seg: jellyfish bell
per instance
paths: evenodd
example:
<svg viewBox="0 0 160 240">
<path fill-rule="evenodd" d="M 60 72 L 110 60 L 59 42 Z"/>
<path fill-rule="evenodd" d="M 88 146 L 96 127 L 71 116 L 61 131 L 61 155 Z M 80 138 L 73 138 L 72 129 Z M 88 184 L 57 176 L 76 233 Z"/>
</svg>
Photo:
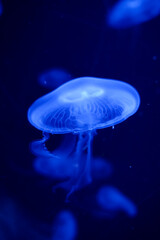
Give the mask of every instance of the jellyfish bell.
<svg viewBox="0 0 160 240">
<path fill-rule="evenodd" d="M 121 81 L 108 79 L 104 79 L 89 77 L 83 77 L 69 81 L 50 93 L 36 100 L 28 110 L 28 120 L 33 126 L 42 131 L 56 134 L 85 132 L 86 131 L 91 131 L 95 129 L 105 128 L 120 123 L 135 113 L 139 107 L 140 99 L 138 92 L 130 85 Z"/>
<path fill-rule="evenodd" d="M 138 92 L 130 85 L 121 81 L 108 79 L 103 79 L 91 77 L 82 77 L 70 81 L 64 84 L 55 90 L 35 101 L 28 110 L 28 119 L 31 124 L 38 129 L 44 132 L 54 134 L 62 134 L 71 133 L 79 135 L 74 155 L 75 166 L 76 165 L 75 173 L 69 185 L 73 185 L 71 192 L 80 187 L 88 184 L 92 182 L 91 171 L 92 142 L 96 129 L 99 129 L 113 126 L 125 120 L 136 112 L 140 103 L 140 98 Z M 84 150 L 87 151 L 86 160 L 82 162 Z M 70 145 L 69 140 L 66 146 Z"/>
</svg>

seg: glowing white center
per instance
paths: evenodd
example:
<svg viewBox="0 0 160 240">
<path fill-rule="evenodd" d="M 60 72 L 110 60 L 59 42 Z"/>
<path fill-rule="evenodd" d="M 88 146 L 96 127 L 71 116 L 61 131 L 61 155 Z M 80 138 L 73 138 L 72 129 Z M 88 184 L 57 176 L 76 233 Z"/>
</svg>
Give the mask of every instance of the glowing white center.
<svg viewBox="0 0 160 240">
<path fill-rule="evenodd" d="M 60 96 L 61 101 L 66 102 L 73 102 L 84 101 L 84 100 L 92 98 L 97 97 L 103 94 L 103 89 L 93 86 L 86 86 L 85 90 L 83 86 L 83 88 L 79 88 L 79 89 L 68 92 L 65 94 L 61 95 L 61 98 Z"/>
</svg>

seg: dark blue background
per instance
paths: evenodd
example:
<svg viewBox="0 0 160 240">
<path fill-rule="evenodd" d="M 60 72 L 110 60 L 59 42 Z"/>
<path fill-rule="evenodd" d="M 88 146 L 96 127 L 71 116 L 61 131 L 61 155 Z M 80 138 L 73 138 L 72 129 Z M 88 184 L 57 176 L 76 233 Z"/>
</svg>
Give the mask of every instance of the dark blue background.
<svg viewBox="0 0 160 240">
<path fill-rule="evenodd" d="M 82 0 L 13 0 L 3 0 L 4 11 L 0 19 L 0 106 L 1 112 L 0 117 L 1 147 L 0 170 L 1 193 L 0 204 L 0 225 L 6 235 L 0 239 L 50 239 L 53 218 L 60 209 L 70 209 L 76 217 L 79 228 L 78 239 L 134 239 L 138 240 L 147 239 L 159 239 L 160 235 L 159 229 L 160 215 L 160 159 L 159 154 L 160 146 L 159 127 L 160 116 L 160 16 L 148 22 L 128 29 L 120 30 L 111 29 L 106 24 L 105 20 L 107 12 L 115 1 L 104 1 L 96 0 L 92 1 Z M 27 110 L 34 100 L 48 92 L 47 90 L 38 85 L 37 77 L 40 73 L 52 67 L 60 67 L 66 69 L 73 77 L 90 76 L 117 79 L 130 83 L 138 90 L 141 98 L 141 106 L 136 114 L 122 123 L 116 126 L 114 130 L 110 129 L 98 130 L 93 145 L 93 154 L 107 159 L 113 164 L 114 174 L 102 184 L 108 184 L 116 187 L 135 202 L 138 208 L 137 218 L 131 219 L 124 215 L 119 215 L 112 219 L 100 219 L 92 216 L 84 202 L 82 211 L 80 204 L 65 204 L 62 191 L 55 196 L 52 192 L 53 181 L 35 173 L 32 167 L 33 157 L 29 151 L 29 142 L 41 137 L 41 133 L 30 125 L 27 120 Z M 82 190 L 82 195 L 86 194 L 86 190 Z"/>
</svg>

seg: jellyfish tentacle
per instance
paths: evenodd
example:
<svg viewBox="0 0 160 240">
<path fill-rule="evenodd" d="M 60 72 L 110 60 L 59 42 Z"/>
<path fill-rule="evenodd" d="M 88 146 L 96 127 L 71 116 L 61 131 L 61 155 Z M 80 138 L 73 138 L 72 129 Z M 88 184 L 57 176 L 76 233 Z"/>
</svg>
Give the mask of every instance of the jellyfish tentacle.
<svg viewBox="0 0 160 240">
<path fill-rule="evenodd" d="M 36 156 L 53 157 L 61 157 L 63 154 L 63 159 L 65 155 L 67 158 L 73 151 L 75 146 L 76 138 L 73 134 L 67 135 L 65 135 L 62 141 L 62 142 L 59 147 L 55 150 L 51 152 L 47 149 L 46 145 L 46 141 L 49 140 L 50 135 L 48 133 L 44 132 L 43 133 L 43 138 L 40 140 L 36 140 L 30 143 L 30 149 L 32 153 Z M 71 144 L 68 144 L 69 143 Z"/>
<path fill-rule="evenodd" d="M 52 151 L 52 154 L 54 155 L 63 156 L 61 155 L 68 157 L 72 154 L 75 148 L 76 142 L 76 136 L 72 134 L 68 134 L 64 135 L 63 139 L 60 145 L 56 150 Z"/>
<path fill-rule="evenodd" d="M 48 150 L 45 144 L 45 143 L 49 138 L 49 134 L 44 132 L 43 133 L 43 138 L 40 140 L 36 140 L 31 142 L 30 145 L 30 149 L 32 153 L 36 156 L 47 156 L 47 157 L 51 155 L 51 154 Z"/>
<path fill-rule="evenodd" d="M 70 185 L 67 184 L 70 183 L 72 178 L 73 178 L 75 169 L 74 162 L 73 153 L 75 149 L 76 141 L 76 136 L 71 134 L 66 134 L 63 139 L 62 142 L 59 147 L 55 150 L 51 152 L 49 151 L 45 145 L 45 141 L 44 139 L 40 141 L 35 141 L 32 145 L 34 152 L 34 153 L 37 157 L 34 161 L 34 169 L 40 173 L 58 180 L 63 180 L 63 183 L 57 184 L 55 188 L 61 187 L 67 189 L 65 188 L 70 189 Z"/>
<path fill-rule="evenodd" d="M 87 182 L 90 183 L 92 182 L 91 173 L 91 166 L 92 150 L 92 146 L 93 136 L 92 131 L 89 131 L 88 134 L 88 144 L 87 159 L 86 166 L 85 173 L 86 171 Z"/>
<path fill-rule="evenodd" d="M 90 162 L 91 146 L 89 146 L 91 143 L 90 138 L 88 132 L 84 132 L 79 134 L 79 138 L 77 146 L 76 155 L 76 163 L 78 167 L 78 175 L 76 177 L 77 179 L 76 188 L 78 188 L 82 185 L 88 185 L 86 184 L 90 183 L 91 174 L 90 173 L 90 165 L 89 167 Z M 86 150 L 87 148 L 87 162 L 86 160 L 86 156 L 84 157 L 82 157 L 82 155 L 84 156 L 84 150 Z M 89 174 L 89 177 L 86 176 L 86 174 Z"/>
<path fill-rule="evenodd" d="M 83 159 L 85 160 L 84 164 L 85 164 L 82 169 L 84 171 L 82 171 L 78 181 L 78 184 L 76 185 L 81 186 L 82 184 L 82 186 L 90 184 L 92 182 L 91 171 L 91 167 L 92 151 L 92 147 L 93 137 L 96 133 L 96 131 L 90 130 L 92 131 L 88 131 L 84 134 L 87 136 L 87 142 L 84 144 L 87 144 L 87 156 Z"/>
<path fill-rule="evenodd" d="M 87 132 L 80 132 L 78 138 L 78 140 L 74 157 L 74 171 L 73 178 L 70 180 L 69 185 L 70 186 L 71 186 L 70 190 L 67 194 L 66 198 L 66 202 L 68 202 L 68 200 L 71 194 L 75 191 L 83 186 L 88 184 L 88 183 L 84 177 L 84 172 L 86 168 L 86 157 L 84 153 L 84 151 L 87 147 L 88 149 L 88 134 L 85 133 Z"/>
<path fill-rule="evenodd" d="M 92 150 L 92 145 L 93 135 L 94 135 L 93 131 L 86 131 L 88 132 L 79 133 L 79 137 L 76 150 L 75 161 L 75 171 L 74 176 L 72 180 L 72 186 L 70 192 L 67 194 L 66 199 L 67 201 L 69 197 L 75 190 L 76 190 L 89 184 L 92 182 L 91 173 L 91 157 L 92 153 L 91 148 Z M 86 149 L 87 147 L 87 157 L 83 152 L 83 150 Z"/>
<path fill-rule="evenodd" d="M 66 198 L 67 201 L 69 197 L 78 187 L 79 186 L 78 181 L 77 179 L 80 173 L 82 167 L 83 170 L 82 164 L 83 165 L 81 161 L 79 160 L 81 160 L 83 145 L 84 145 L 83 138 L 83 133 L 80 133 L 79 135 L 77 144 L 76 149 L 74 160 L 74 164 L 75 168 L 74 169 L 74 173 L 73 177 L 71 181 L 72 182 L 71 186 L 72 185 L 71 189 L 67 195 Z"/>
</svg>

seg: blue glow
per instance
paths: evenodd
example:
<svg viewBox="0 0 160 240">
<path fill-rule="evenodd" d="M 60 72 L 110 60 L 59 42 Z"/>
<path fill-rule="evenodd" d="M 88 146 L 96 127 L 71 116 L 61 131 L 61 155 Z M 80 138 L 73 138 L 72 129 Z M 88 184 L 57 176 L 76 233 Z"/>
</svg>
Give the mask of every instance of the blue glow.
<svg viewBox="0 0 160 240">
<path fill-rule="evenodd" d="M 3 9 L 2 0 L 0 0 L 0 17 L 2 15 L 3 11 Z"/>
<path fill-rule="evenodd" d="M 66 185 L 66 182 L 59 185 L 63 188 L 71 188 L 72 184 L 69 180 L 74 177 L 74 174 L 77 168 L 81 168 L 80 167 L 76 162 L 74 157 L 69 155 L 67 155 L 62 151 L 56 151 L 51 153 L 47 150 L 44 149 L 42 152 L 42 156 L 40 156 L 41 149 L 39 147 L 40 153 L 39 151 L 39 155 L 34 161 L 34 169 L 41 174 L 56 179 L 60 179 L 64 180 L 69 181 Z M 91 172 L 92 178 L 96 180 L 105 179 L 111 175 L 113 170 L 111 164 L 107 161 L 103 159 L 99 158 L 92 158 L 91 167 Z M 81 165 L 84 167 L 87 157 L 88 156 L 85 155 L 81 156 Z M 34 141 L 33 147 L 38 144 L 39 141 L 35 142 Z"/>
<path fill-rule="evenodd" d="M 68 211 L 63 211 L 61 212 L 60 212 L 56 218 L 56 219 L 53 226 L 53 234 L 51 239 L 54 240 L 74 240 L 77 234 L 77 223 L 72 213 Z"/>
<path fill-rule="evenodd" d="M 152 19 L 160 14 L 160 1 L 158 0 L 119 0 L 119 1 L 111 10 L 108 17 L 107 18 L 108 25 L 109 25 L 114 28 L 128 28 L 135 25 L 140 24 L 147 21 Z"/>
<path fill-rule="evenodd" d="M 40 157 L 36 158 L 34 162 L 34 166 L 35 170 L 41 174 L 45 175 L 58 180 L 59 179 L 65 180 L 72 177 L 73 176 L 74 168 L 74 163 L 71 158 L 65 158 L 64 156 L 58 157 L 49 156 L 47 157 Z M 61 187 L 63 188 L 63 184 Z"/>
<path fill-rule="evenodd" d="M 137 213 L 137 209 L 134 203 L 121 193 L 120 191 L 113 187 L 109 186 L 103 186 L 99 191 L 97 195 L 97 199 L 98 203 L 104 210 L 105 211 L 113 213 L 113 212 L 117 212 L 122 211 L 124 212 L 131 217 L 134 217 Z"/>
<path fill-rule="evenodd" d="M 108 165 L 103 160 L 98 163 L 91 164 L 92 152 L 92 142 L 96 129 L 109 127 L 119 123 L 125 120 L 136 112 L 140 103 L 140 98 L 138 92 L 130 85 L 121 81 L 116 80 L 104 79 L 89 77 L 83 77 L 68 82 L 58 88 L 50 93 L 40 98 L 32 104 L 28 111 L 28 120 L 33 126 L 44 132 L 44 136 L 42 140 L 33 142 L 31 145 L 31 150 L 37 157 L 34 164 L 35 169 L 41 173 L 57 178 L 68 177 L 69 179 L 55 187 L 61 187 L 66 189 L 69 191 L 68 196 L 76 190 L 92 182 L 92 178 L 91 171 L 96 179 L 105 174 L 109 175 L 110 170 L 106 170 Z M 46 141 L 49 137 L 49 133 L 56 134 L 66 134 L 66 138 L 62 144 L 57 150 L 50 152 L 46 149 L 45 144 Z M 98 169 L 103 170 L 104 170 L 102 175 L 98 171 Z M 72 134 L 76 136 L 76 141 L 73 136 L 70 138 Z M 95 171 L 95 165 L 97 170 Z"/>
<path fill-rule="evenodd" d="M 140 103 L 140 97 L 136 90 L 130 85 L 121 81 L 88 77 L 83 77 L 67 82 L 52 92 L 40 98 L 32 104 L 28 111 L 28 119 L 30 123 L 38 129 L 45 132 L 60 134 L 67 133 L 75 133 L 108 127 L 119 123 L 125 120 L 136 112 Z"/>
<path fill-rule="evenodd" d="M 33 154 L 38 157 L 34 160 L 34 169 L 41 174 L 45 175 L 58 180 L 62 180 L 62 182 L 53 187 L 53 190 L 60 188 L 66 189 L 68 193 L 68 196 L 75 190 L 83 187 L 91 182 L 91 175 L 90 171 L 92 170 L 93 176 L 96 176 L 98 179 L 99 172 L 103 166 L 103 174 L 109 174 L 110 168 L 106 170 L 107 163 L 105 164 L 101 159 L 98 165 L 96 162 L 99 160 L 94 160 L 91 166 L 91 147 L 90 147 L 93 136 L 88 133 L 83 134 L 79 134 L 78 138 L 73 134 L 65 134 L 62 142 L 60 146 L 55 151 L 49 152 L 44 143 L 49 139 L 49 134 L 45 133 L 43 139 L 35 141 L 30 144 L 30 148 Z M 88 153 L 86 154 L 82 153 L 87 149 Z"/>
<path fill-rule="evenodd" d="M 47 71 L 46 71 L 41 74 L 40 75 L 38 79 L 39 84 L 42 86 L 50 89 L 54 89 L 58 87 L 62 84 L 70 80 L 71 80 L 71 76 L 66 70 L 59 68 L 55 68 L 51 69 Z"/>
<path fill-rule="evenodd" d="M 34 167 L 36 171 L 43 175 L 51 177 L 55 179 L 65 179 L 67 180 L 74 176 L 74 170 L 76 167 L 74 159 L 70 156 L 75 147 L 76 142 L 76 138 L 75 135 L 65 135 L 63 140 L 59 148 L 58 148 L 52 152 L 48 151 L 45 145 L 46 140 L 48 140 L 49 136 L 50 135 L 44 135 L 43 139 L 41 140 L 35 141 L 31 143 L 30 148 L 33 154 L 37 156 L 37 157 L 34 161 Z"/>
<path fill-rule="evenodd" d="M 98 180 L 105 179 L 110 176 L 111 176 L 111 175 L 113 171 L 111 164 L 106 160 L 101 158 L 93 158 L 92 160 L 91 167 L 91 171 L 93 179 Z"/>
</svg>

